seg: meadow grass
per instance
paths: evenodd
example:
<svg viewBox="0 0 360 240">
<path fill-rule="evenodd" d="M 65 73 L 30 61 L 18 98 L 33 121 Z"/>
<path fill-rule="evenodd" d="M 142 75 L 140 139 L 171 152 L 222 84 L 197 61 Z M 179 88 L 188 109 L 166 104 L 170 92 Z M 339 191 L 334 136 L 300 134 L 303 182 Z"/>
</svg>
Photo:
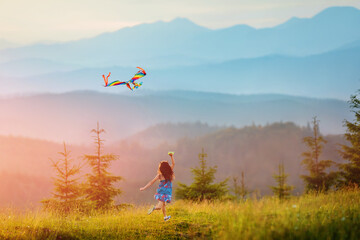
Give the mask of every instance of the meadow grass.
<svg viewBox="0 0 360 240">
<path fill-rule="evenodd" d="M 171 220 L 164 222 L 161 211 L 155 211 L 152 215 L 147 215 L 147 206 L 142 206 L 103 213 L 94 212 L 89 215 L 85 215 L 73 213 L 66 216 L 60 216 L 54 213 L 42 211 L 18 213 L 10 209 L 1 210 L 0 219 L 0 239 L 7 239 L 360 239 L 360 189 L 353 189 L 315 195 L 305 195 L 284 201 L 280 201 L 272 196 L 258 200 L 254 199 L 243 202 L 232 202 L 194 203 L 178 201 L 168 206 L 168 214 L 172 216 Z"/>
</svg>

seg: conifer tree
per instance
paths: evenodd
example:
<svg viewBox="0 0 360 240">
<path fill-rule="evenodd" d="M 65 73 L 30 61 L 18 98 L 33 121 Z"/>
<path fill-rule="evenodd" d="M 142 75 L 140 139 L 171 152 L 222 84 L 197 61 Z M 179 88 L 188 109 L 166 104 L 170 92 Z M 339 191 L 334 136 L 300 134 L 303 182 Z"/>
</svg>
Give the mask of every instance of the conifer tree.
<svg viewBox="0 0 360 240">
<path fill-rule="evenodd" d="M 348 162 L 340 165 L 340 170 L 341 168 L 340 174 L 342 178 L 340 181 L 341 185 L 348 185 L 355 184 L 360 185 L 360 100 L 358 95 L 352 95 L 350 101 L 350 107 L 355 115 L 355 120 L 352 122 L 345 120 L 345 125 L 347 128 L 347 132 L 345 135 L 346 140 L 351 144 L 349 145 L 342 145 L 342 151 L 340 151 L 341 155 Z M 357 91 L 360 93 L 360 90 Z"/>
<path fill-rule="evenodd" d="M 189 186 L 182 183 L 178 183 L 178 187 L 175 192 L 176 197 L 180 199 L 185 199 L 195 201 L 212 200 L 219 199 L 225 195 L 228 192 L 227 187 L 227 179 L 219 183 L 213 183 L 215 179 L 216 167 L 207 167 L 205 158 L 207 155 L 202 148 L 202 153 L 199 154 L 200 166 L 192 169 L 193 176 L 194 182 Z"/>
<path fill-rule="evenodd" d="M 289 185 L 288 186 L 286 182 L 287 180 L 288 174 L 285 174 L 284 168 L 284 164 L 282 163 L 280 164 L 279 165 L 279 171 L 278 175 L 273 175 L 273 177 L 276 181 L 279 184 L 276 186 L 271 186 L 271 188 L 275 196 L 276 195 L 281 200 L 288 198 L 290 196 L 290 192 L 292 191 L 294 187 Z"/>
<path fill-rule="evenodd" d="M 309 136 L 302 139 L 309 149 L 301 155 L 304 157 L 302 163 L 309 172 L 309 175 L 302 175 L 301 177 L 305 181 L 306 187 L 306 191 L 315 191 L 317 192 L 322 191 L 326 191 L 333 185 L 334 185 L 337 178 L 337 173 L 333 172 L 327 173 L 326 169 L 332 166 L 334 162 L 330 160 L 320 160 L 320 156 L 322 152 L 323 146 L 327 141 L 320 135 L 319 126 L 319 121 L 314 117 L 312 122 L 313 128 L 313 136 Z"/>
<path fill-rule="evenodd" d="M 96 155 L 85 155 L 84 157 L 90 165 L 92 173 L 87 175 L 87 186 L 85 192 L 87 196 L 87 199 L 95 203 L 97 209 L 105 209 L 110 207 L 113 203 L 114 197 L 120 194 L 121 190 L 113 186 L 113 184 L 121 180 L 123 178 L 119 176 L 114 176 L 107 171 L 112 161 L 118 159 L 118 156 L 111 154 L 102 154 L 104 140 L 100 138 L 100 134 L 105 132 L 105 130 L 99 128 L 99 123 L 97 123 L 97 129 L 92 129 L 91 133 L 94 133 L 94 142 L 96 146 Z"/>
<path fill-rule="evenodd" d="M 57 171 L 57 176 L 54 180 L 54 186 L 55 186 L 53 194 L 54 198 L 58 200 L 58 210 L 61 210 L 67 213 L 82 196 L 82 192 L 80 187 L 78 183 L 78 178 L 74 177 L 79 174 L 80 169 L 80 165 L 71 165 L 72 159 L 70 159 L 70 153 L 71 152 L 67 151 L 66 145 L 64 142 L 64 151 L 58 153 L 63 157 L 56 162 L 51 159 L 53 168 Z M 49 203 L 48 201 L 44 201 L 44 203 Z"/>
<path fill-rule="evenodd" d="M 245 200 L 246 196 L 250 193 L 246 186 L 245 185 L 244 177 L 244 173 L 242 170 L 241 174 L 241 178 L 240 185 L 238 185 L 238 177 L 233 177 L 233 191 L 236 199 L 240 199 Z"/>
</svg>

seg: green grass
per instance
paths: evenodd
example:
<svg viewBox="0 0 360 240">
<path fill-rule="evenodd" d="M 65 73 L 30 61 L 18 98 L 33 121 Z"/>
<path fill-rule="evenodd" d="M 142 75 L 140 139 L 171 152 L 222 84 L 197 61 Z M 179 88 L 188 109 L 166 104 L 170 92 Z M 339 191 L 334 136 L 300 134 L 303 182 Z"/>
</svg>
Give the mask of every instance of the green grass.
<svg viewBox="0 0 360 240">
<path fill-rule="evenodd" d="M 260 200 L 249 200 L 243 203 L 225 202 L 195 204 L 180 201 L 168 206 L 168 213 L 173 216 L 170 221 L 164 223 L 161 211 L 157 211 L 148 216 L 146 207 L 138 207 L 101 214 L 94 213 L 89 216 L 84 216 L 77 214 L 70 214 L 64 218 L 48 212 L 37 212 L 15 213 L 10 210 L 3 210 L 0 216 L 0 239 L 7 239 L 195 239 L 314 239 L 359 239 L 360 233 L 360 190 L 354 190 L 340 191 L 317 195 L 306 195 L 281 202 L 274 198 L 264 198 Z"/>
</svg>

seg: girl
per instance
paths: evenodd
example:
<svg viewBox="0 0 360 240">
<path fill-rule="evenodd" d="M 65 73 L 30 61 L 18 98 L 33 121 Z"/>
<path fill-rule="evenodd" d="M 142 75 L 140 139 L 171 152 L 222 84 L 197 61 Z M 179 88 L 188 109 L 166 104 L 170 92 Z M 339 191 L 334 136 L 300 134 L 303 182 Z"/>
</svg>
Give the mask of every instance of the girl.
<svg viewBox="0 0 360 240">
<path fill-rule="evenodd" d="M 159 201 L 157 205 L 156 206 L 154 205 L 149 209 L 148 214 L 151 214 L 154 210 L 158 210 L 162 209 L 165 221 L 169 220 L 171 216 L 167 216 L 165 207 L 166 203 L 170 203 L 171 202 L 172 192 L 172 180 L 175 178 L 173 170 L 175 165 L 174 157 L 173 156 L 173 152 L 168 152 L 169 156 L 171 157 L 172 165 L 170 166 L 168 162 L 164 161 L 160 162 L 158 169 L 158 171 L 156 177 L 152 180 L 145 186 L 142 188 L 140 188 L 140 192 L 146 189 L 152 185 L 156 180 L 160 180 L 160 183 L 157 192 L 153 197 Z"/>
</svg>

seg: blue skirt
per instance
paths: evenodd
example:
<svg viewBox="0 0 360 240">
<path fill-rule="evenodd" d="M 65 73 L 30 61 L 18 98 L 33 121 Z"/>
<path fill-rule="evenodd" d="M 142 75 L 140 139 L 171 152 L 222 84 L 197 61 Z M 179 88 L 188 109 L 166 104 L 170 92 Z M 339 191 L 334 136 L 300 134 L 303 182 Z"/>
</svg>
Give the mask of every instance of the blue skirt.
<svg viewBox="0 0 360 240">
<path fill-rule="evenodd" d="M 154 198 L 160 201 L 169 203 L 171 202 L 172 194 L 172 183 L 171 181 L 161 180 L 159 186 L 157 190 L 157 192 L 154 196 Z"/>
</svg>

